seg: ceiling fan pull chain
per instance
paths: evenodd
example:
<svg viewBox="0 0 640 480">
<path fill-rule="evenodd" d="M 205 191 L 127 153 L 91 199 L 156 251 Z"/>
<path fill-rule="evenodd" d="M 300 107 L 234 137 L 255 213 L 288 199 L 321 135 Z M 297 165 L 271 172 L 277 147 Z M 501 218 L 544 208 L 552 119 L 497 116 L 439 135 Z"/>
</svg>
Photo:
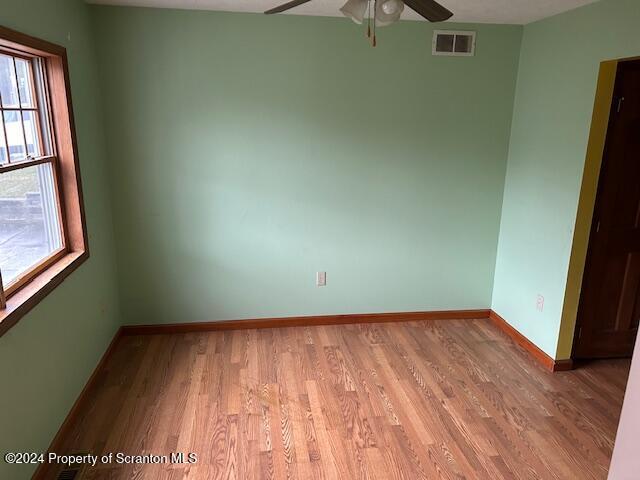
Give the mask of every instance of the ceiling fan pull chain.
<svg viewBox="0 0 640 480">
<path fill-rule="evenodd" d="M 372 46 L 376 48 L 377 43 L 376 36 L 376 29 L 377 9 L 377 4 L 378 0 L 374 0 L 374 10 L 373 29 L 373 39 Z"/>
</svg>

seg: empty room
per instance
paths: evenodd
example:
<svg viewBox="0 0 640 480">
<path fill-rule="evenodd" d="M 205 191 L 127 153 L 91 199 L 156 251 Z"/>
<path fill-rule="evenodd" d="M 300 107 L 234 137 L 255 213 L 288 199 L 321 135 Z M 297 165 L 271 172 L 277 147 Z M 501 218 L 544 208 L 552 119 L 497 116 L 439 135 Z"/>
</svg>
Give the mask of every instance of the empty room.
<svg viewBox="0 0 640 480">
<path fill-rule="evenodd" d="M 101 479 L 640 480 L 640 349 L 635 349 L 640 311 L 640 0 L 0 0 L 0 479 L 93 480 Z"/>
</svg>

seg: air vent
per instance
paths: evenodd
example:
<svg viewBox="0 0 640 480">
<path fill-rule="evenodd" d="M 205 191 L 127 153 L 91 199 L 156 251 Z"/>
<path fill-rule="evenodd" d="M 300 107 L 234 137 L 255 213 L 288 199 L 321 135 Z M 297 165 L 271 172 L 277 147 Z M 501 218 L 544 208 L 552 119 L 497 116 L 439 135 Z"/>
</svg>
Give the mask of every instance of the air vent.
<svg viewBox="0 0 640 480">
<path fill-rule="evenodd" d="M 77 477 L 80 471 L 79 468 L 66 468 L 59 472 L 58 477 L 57 475 L 56 480 L 73 480 L 77 479 Z"/>
<path fill-rule="evenodd" d="M 473 56 L 475 52 L 476 31 L 452 31 L 436 30 L 434 33 L 432 47 L 432 54 L 442 56 Z"/>
<path fill-rule="evenodd" d="M 62 467 L 55 478 L 58 480 L 80 480 L 85 464 L 81 463 L 72 463 Z M 88 453 L 77 453 L 69 455 L 72 457 L 85 457 Z"/>
</svg>

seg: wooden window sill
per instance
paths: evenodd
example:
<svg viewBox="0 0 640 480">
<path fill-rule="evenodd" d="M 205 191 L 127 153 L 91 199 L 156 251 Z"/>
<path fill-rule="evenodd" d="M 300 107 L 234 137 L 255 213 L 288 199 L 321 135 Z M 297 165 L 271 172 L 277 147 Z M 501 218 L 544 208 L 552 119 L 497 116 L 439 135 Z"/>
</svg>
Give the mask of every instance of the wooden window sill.
<svg viewBox="0 0 640 480">
<path fill-rule="evenodd" d="M 6 308 L 0 311 L 0 336 L 3 335 L 55 288 L 72 272 L 89 257 L 88 251 L 80 251 L 66 254 L 55 263 L 34 278 L 30 283 L 26 285 L 13 295 L 6 302 Z"/>
</svg>

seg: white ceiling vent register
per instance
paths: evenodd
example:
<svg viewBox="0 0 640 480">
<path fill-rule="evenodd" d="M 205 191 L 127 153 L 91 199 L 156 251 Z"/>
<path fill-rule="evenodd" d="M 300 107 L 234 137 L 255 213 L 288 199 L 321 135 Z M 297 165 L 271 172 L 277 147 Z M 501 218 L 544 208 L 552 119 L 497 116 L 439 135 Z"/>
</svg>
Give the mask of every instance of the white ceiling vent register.
<svg viewBox="0 0 640 480">
<path fill-rule="evenodd" d="M 432 54 L 442 56 L 474 56 L 475 52 L 476 36 L 476 32 L 472 31 L 434 30 L 432 46 Z"/>
</svg>

